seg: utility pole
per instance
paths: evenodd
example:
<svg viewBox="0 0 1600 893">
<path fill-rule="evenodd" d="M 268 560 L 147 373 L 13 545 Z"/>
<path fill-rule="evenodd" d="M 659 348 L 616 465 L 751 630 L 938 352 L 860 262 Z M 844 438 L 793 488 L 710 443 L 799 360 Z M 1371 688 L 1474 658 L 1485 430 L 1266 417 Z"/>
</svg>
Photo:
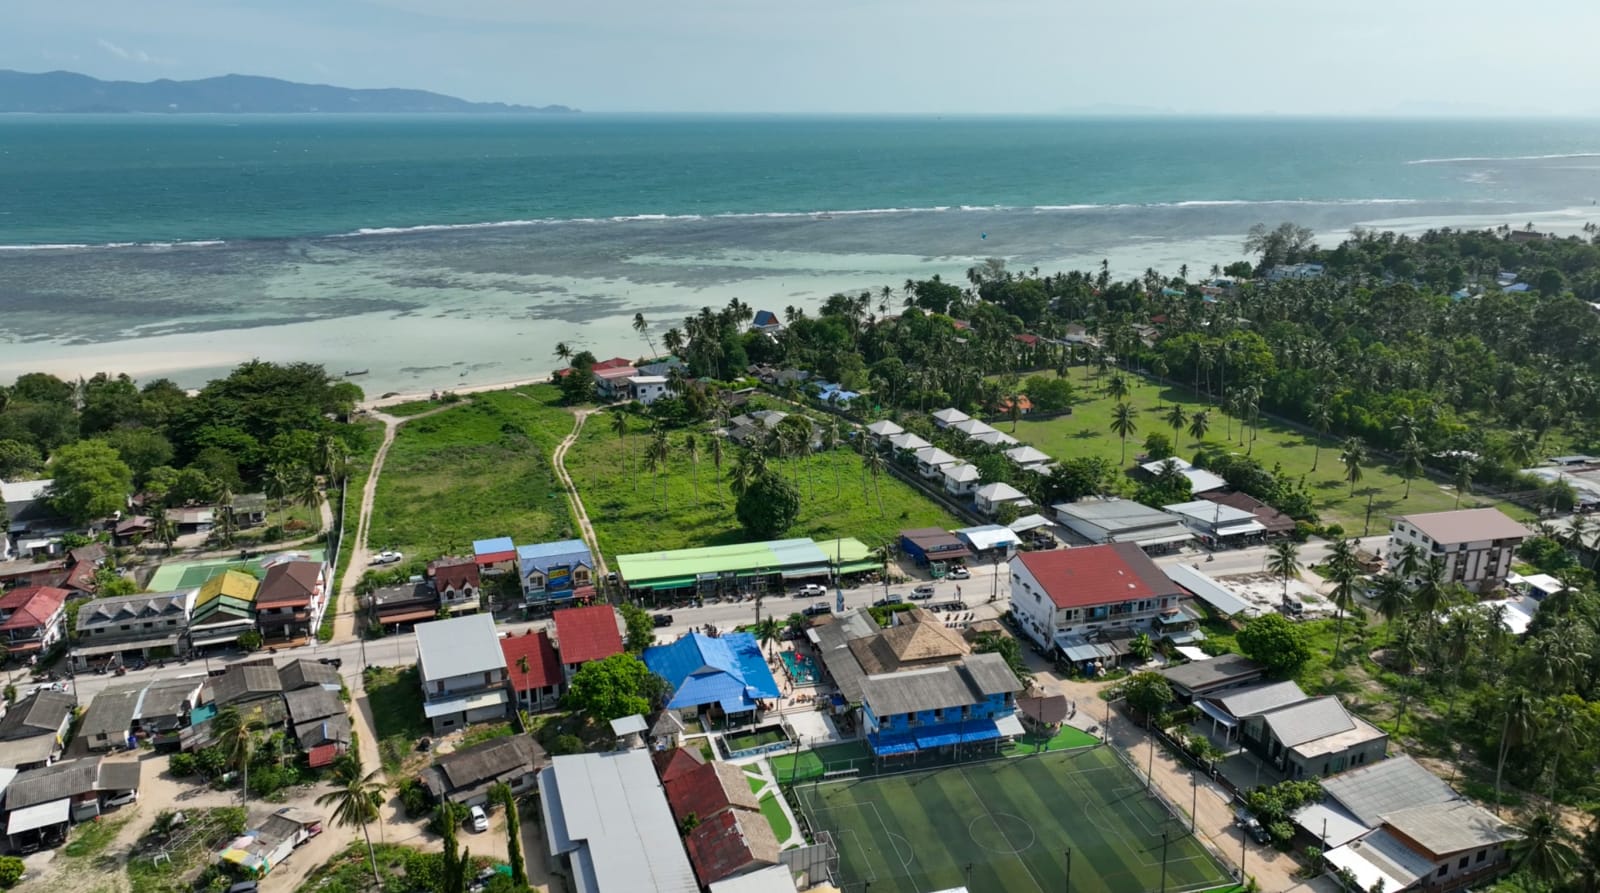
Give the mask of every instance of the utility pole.
<svg viewBox="0 0 1600 893">
<path fill-rule="evenodd" d="M 1064 893 L 1070 893 L 1070 880 L 1072 860 L 1072 851 L 1070 848 L 1065 851 L 1065 867 L 1066 869 L 1064 881 Z"/>
<path fill-rule="evenodd" d="M 1191 817 L 1191 834 L 1195 833 L 1196 828 L 1197 806 L 1198 776 L 1198 767 L 1191 771 L 1192 794 Z"/>
<path fill-rule="evenodd" d="M 1162 837 L 1162 868 L 1161 872 L 1160 893 L 1165 893 L 1165 888 L 1167 872 L 1167 862 L 1169 838 L 1169 832 L 1163 830 Z"/>
</svg>

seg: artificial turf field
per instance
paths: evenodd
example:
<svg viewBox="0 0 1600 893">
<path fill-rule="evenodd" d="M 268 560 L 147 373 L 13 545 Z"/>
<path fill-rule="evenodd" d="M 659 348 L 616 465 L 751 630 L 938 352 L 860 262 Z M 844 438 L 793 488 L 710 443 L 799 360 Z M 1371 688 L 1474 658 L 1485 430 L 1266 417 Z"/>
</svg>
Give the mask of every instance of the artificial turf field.
<svg viewBox="0 0 1600 893">
<path fill-rule="evenodd" d="M 1075 893 L 1154 893 L 1162 888 L 1162 831 L 1168 832 L 1166 891 L 1206 890 L 1232 883 L 1229 873 L 1155 800 L 1146 794 L 1142 783 L 1105 746 L 1090 749 L 965 764 L 915 773 L 817 784 L 797 783 L 795 790 L 813 831 L 828 831 L 840 853 L 840 885 L 847 890 L 869 881 L 871 893 L 930 893 L 965 885 L 975 893 L 1051 893 L 1069 889 Z M 1070 849 L 1072 863 L 1069 888 L 1064 855 Z"/>
</svg>

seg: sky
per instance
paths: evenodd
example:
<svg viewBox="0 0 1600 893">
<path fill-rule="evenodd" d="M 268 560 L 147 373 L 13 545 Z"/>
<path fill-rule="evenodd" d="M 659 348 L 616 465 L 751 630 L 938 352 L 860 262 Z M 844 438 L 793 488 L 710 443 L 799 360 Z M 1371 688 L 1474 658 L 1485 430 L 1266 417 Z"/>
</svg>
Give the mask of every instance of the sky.
<svg viewBox="0 0 1600 893">
<path fill-rule="evenodd" d="M 1498 0 L 872 0 L 213 0 L 17 0 L 0 17 L 0 68 L 34 71 L 65 69 L 113 80 L 189 79 L 237 72 L 348 86 L 421 88 L 481 101 L 571 105 L 590 111 L 729 113 L 967 113 L 1044 114 L 1129 111 L 1189 114 L 1402 115 L 1600 114 L 1600 56 L 1590 44 L 1600 29 L 1600 4 L 1590 0 L 1546 0 L 1520 5 Z"/>
</svg>

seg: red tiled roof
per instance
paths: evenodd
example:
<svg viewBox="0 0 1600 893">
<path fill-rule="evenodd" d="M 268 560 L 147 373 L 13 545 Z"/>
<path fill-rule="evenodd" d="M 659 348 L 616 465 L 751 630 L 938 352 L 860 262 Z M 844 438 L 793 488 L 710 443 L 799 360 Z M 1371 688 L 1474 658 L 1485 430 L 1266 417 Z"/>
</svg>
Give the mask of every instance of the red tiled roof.
<svg viewBox="0 0 1600 893">
<path fill-rule="evenodd" d="M 86 593 L 92 593 L 97 589 L 96 576 L 96 568 L 91 562 L 79 562 L 64 576 L 61 587 Z"/>
<path fill-rule="evenodd" d="M 778 857 L 778 846 L 770 827 L 760 813 L 743 810 L 730 810 L 700 823 L 685 840 L 690 860 L 702 885 L 708 886 L 730 876 L 755 863 L 776 864 Z"/>
<path fill-rule="evenodd" d="M 1181 593 L 1183 589 L 1170 581 L 1141 549 L 1132 542 L 1057 550 L 1019 553 L 1018 559 L 1036 579 L 1057 608 L 1077 608 Z"/>
<path fill-rule="evenodd" d="M 560 661 L 565 664 L 576 664 L 605 658 L 623 652 L 623 642 L 618 629 L 615 610 L 607 604 L 587 607 L 566 609 L 555 612 L 554 617 L 557 645 L 560 651 Z"/>
<path fill-rule="evenodd" d="M 563 677 L 561 665 L 547 632 L 542 630 L 518 636 L 509 636 L 499 641 L 505 658 L 509 677 L 515 691 L 526 691 L 561 684 Z M 528 672 L 522 672 L 519 664 L 520 658 L 527 658 Z"/>
<path fill-rule="evenodd" d="M 9 619 L 0 624 L 0 630 L 26 629 L 44 627 L 54 614 L 59 611 L 71 594 L 65 590 L 51 587 L 32 587 L 15 590 L 0 599 L 0 610 L 8 610 L 12 612 Z"/>
<path fill-rule="evenodd" d="M 323 568 L 319 561 L 287 561 L 270 567 L 258 591 L 255 604 L 257 609 L 275 607 L 308 606 L 315 594 Z"/>
<path fill-rule="evenodd" d="M 593 371 L 594 375 L 599 378 L 608 380 L 615 379 L 622 379 L 633 376 L 638 374 L 637 369 L 629 364 L 629 366 L 600 368 L 596 367 Z"/>
<path fill-rule="evenodd" d="M 652 758 L 659 776 L 664 785 L 678 778 L 704 764 L 704 759 L 698 751 L 685 748 L 673 748 L 669 750 L 653 752 Z"/>
<path fill-rule="evenodd" d="M 681 824 L 691 813 L 704 820 L 733 806 L 754 809 L 759 808 L 759 804 L 741 769 L 727 762 L 710 762 L 699 765 L 664 782 L 665 794 L 676 820 Z"/>
<path fill-rule="evenodd" d="M 461 590 L 469 586 L 476 591 L 480 586 L 480 577 L 478 565 L 472 560 L 464 560 L 460 563 L 435 566 L 433 570 L 435 585 L 440 590 L 450 589 Z"/>
<path fill-rule="evenodd" d="M 1039 336 L 1030 334 L 1018 334 L 1011 336 L 1016 340 L 1028 346 L 1036 346 L 1040 341 Z"/>
<path fill-rule="evenodd" d="M 1033 408 L 1031 401 L 1026 394 L 1017 395 L 1016 399 L 1020 407 L 1020 411 L 1024 413 L 1031 412 Z M 1011 409 L 1012 398 L 1006 396 L 998 403 L 997 407 L 1000 412 L 1007 412 Z"/>
<path fill-rule="evenodd" d="M 615 357 L 602 361 L 597 361 L 590 367 L 592 371 L 598 371 L 610 369 L 615 369 L 627 367 L 632 367 L 632 361 L 621 357 Z"/>
<path fill-rule="evenodd" d="M 495 552 L 479 554 L 475 556 L 475 564 L 481 567 L 486 567 L 505 562 L 514 562 L 517 557 L 517 553 L 513 550 L 509 551 Z"/>
</svg>

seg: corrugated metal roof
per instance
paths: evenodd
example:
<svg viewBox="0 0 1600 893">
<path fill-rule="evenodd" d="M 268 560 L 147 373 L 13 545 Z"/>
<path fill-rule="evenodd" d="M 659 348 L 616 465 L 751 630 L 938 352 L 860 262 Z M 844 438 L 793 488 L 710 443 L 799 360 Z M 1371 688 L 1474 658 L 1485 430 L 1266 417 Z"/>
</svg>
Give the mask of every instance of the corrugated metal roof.
<svg viewBox="0 0 1600 893">
<path fill-rule="evenodd" d="M 542 800 L 549 821 L 546 828 L 554 853 L 570 855 L 576 893 L 606 893 L 623 890 L 632 893 L 698 893 L 699 887 L 648 754 L 641 749 L 622 752 L 557 756 L 540 777 Z"/>
<path fill-rule="evenodd" d="M 503 669 L 505 664 L 493 618 L 490 614 L 478 614 L 420 624 L 415 629 L 419 655 L 420 676 L 423 683 Z"/>
<path fill-rule="evenodd" d="M 1512 840 L 1517 836 L 1506 824 L 1481 807 L 1464 799 L 1450 802 L 1424 805 L 1384 815 L 1382 819 L 1384 825 L 1423 847 L 1435 855 L 1442 856 Z"/>
<path fill-rule="evenodd" d="M 1383 814 L 1419 806 L 1450 801 L 1460 797 L 1447 783 L 1406 755 L 1400 755 L 1325 779 L 1322 783 L 1325 792 L 1370 828 L 1377 827 Z"/>
<path fill-rule="evenodd" d="M 1276 738 L 1286 747 L 1293 747 L 1355 728 L 1355 724 L 1336 698 L 1330 696 L 1307 700 L 1265 713 L 1262 718 Z"/>
<path fill-rule="evenodd" d="M 1307 700 L 1307 696 L 1293 680 L 1266 683 L 1230 692 L 1212 699 L 1233 716 L 1240 718 L 1256 715 L 1285 706 Z"/>
</svg>

